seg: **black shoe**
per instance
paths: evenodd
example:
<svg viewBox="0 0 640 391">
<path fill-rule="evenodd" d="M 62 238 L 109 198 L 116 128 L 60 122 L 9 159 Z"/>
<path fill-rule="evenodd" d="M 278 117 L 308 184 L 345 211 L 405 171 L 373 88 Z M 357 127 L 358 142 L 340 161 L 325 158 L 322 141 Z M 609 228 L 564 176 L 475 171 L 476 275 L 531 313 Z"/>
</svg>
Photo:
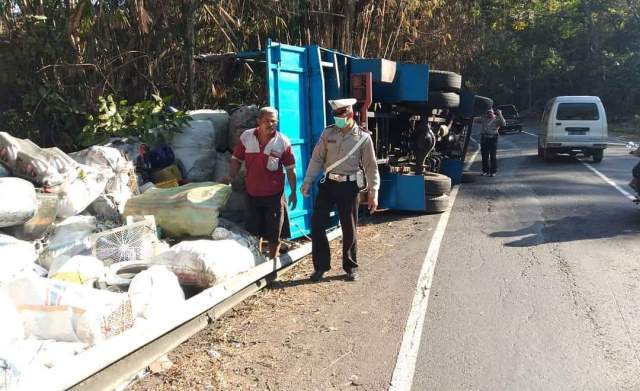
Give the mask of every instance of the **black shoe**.
<svg viewBox="0 0 640 391">
<path fill-rule="evenodd" d="M 317 282 L 321 281 L 325 272 L 323 271 L 314 271 L 312 275 L 310 276 L 310 280 L 313 282 Z"/>
<path fill-rule="evenodd" d="M 356 270 L 352 270 L 347 272 L 346 277 L 347 281 L 355 281 L 359 280 L 359 272 Z"/>
</svg>

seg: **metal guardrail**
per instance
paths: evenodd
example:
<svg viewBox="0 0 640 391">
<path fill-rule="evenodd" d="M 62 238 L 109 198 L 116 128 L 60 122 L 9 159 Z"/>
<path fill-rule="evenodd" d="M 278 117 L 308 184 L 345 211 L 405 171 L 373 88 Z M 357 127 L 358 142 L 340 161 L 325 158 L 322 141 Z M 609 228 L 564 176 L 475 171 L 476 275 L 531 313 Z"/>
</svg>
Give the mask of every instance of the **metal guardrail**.
<svg viewBox="0 0 640 391">
<path fill-rule="evenodd" d="M 111 390 L 120 387 L 163 355 L 174 349 L 189 338 L 210 325 L 235 306 L 265 287 L 270 283 L 286 273 L 311 251 L 311 243 L 307 243 L 281 257 L 279 268 L 264 275 L 193 316 L 165 332 L 157 333 L 155 338 L 144 341 L 140 338 L 119 340 L 116 345 L 127 343 L 127 353 L 115 359 L 114 354 L 119 355 L 118 351 L 122 351 L 123 347 L 118 346 L 110 351 L 109 346 L 96 346 L 94 351 L 85 358 L 82 353 L 75 357 L 76 361 L 68 362 L 61 366 L 52 368 L 53 373 L 46 379 L 34 379 L 33 384 L 25 385 L 30 389 Z M 341 236 L 341 230 L 337 229 L 329 233 L 330 241 Z M 196 304 L 199 309 L 209 300 L 207 296 L 202 302 Z M 78 368 L 84 361 L 88 361 L 84 368 Z M 211 295 L 212 299 L 218 295 Z M 96 364 L 95 359 L 101 362 Z"/>
</svg>

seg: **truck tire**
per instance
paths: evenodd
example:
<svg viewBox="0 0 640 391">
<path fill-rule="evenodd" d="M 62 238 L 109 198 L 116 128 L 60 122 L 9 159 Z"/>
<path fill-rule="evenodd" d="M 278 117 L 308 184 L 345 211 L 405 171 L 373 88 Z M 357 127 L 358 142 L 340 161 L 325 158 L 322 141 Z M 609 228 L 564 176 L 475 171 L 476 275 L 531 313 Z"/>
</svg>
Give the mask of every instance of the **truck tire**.
<svg viewBox="0 0 640 391">
<path fill-rule="evenodd" d="M 492 99 L 487 97 L 481 96 L 475 96 L 474 105 L 474 116 L 481 116 L 485 113 L 490 109 L 492 108 L 494 103 Z"/>
<path fill-rule="evenodd" d="M 462 79 L 461 75 L 452 72 L 437 70 L 429 70 L 429 91 L 442 91 L 459 92 L 461 88 L 462 84 Z"/>
<path fill-rule="evenodd" d="M 554 152 L 547 148 L 543 148 L 543 157 L 544 161 L 548 162 L 554 159 L 556 154 Z"/>
<path fill-rule="evenodd" d="M 600 163 L 603 159 L 603 154 L 604 150 L 600 149 L 596 149 L 598 150 L 593 150 L 593 155 L 592 153 L 594 163 Z"/>
<path fill-rule="evenodd" d="M 460 97 L 457 93 L 453 92 L 449 92 L 431 91 L 429 94 L 428 101 L 427 103 L 429 107 L 439 109 L 454 109 L 459 107 L 460 103 Z"/>
<path fill-rule="evenodd" d="M 440 213 L 446 211 L 449 205 L 449 195 L 441 195 L 436 197 L 426 197 L 425 202 L 425 212 L 430 213 Z"/>
<path fill-rule="evenodd" d="M 445 194 L 449 192 L 451 188 L 451 178 L 445 175 L 434 173 L 425 173 L 424 176 L 425 190 L 425 194 L 439 196 Z"/>
<path fill-rule="evenodd" d="M 539 145 L 538 146 L 538 157 L 542 159 L 543 157 L 544 159 L 544 152 L 543 148 Z"/>
</svg>

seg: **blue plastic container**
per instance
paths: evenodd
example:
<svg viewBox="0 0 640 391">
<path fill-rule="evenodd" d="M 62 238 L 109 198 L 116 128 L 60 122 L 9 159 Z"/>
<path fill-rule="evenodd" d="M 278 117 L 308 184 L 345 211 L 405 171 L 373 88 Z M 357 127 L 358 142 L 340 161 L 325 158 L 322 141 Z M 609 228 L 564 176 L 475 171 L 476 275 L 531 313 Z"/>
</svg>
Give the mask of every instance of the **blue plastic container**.
<svg viewBox="0 0 640 391">
<path fill-rule="evenodd" d="M 444 159 L 441 164 L 441 170 L 440 168 L 441 173 L 451 178 L 452 185 L 456 185 L 461 183 L 462 176 L 464 163 L 460 160 L 456 159 Z"/>
</svg>

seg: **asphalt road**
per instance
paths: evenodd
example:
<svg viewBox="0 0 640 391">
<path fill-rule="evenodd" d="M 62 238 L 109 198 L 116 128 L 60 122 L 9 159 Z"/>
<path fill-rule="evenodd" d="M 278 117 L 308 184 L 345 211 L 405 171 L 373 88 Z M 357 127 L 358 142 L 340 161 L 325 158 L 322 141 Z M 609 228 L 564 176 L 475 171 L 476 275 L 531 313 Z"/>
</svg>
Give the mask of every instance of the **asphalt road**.
<svg viewBox="0 0 640 391">
<path fill-rule="evenodd" d="M 562 156 L 551 162 L 544 162 L 537 158 L 535 130 L 530 134 L 507 134 L 499 140 L 499 173 L 495 178 L 481 177 L 479 157 L 471 168 L 471 182 L 462 185 L 445 232 L 433 279 L 413 382 L 413 390 L 640 390 L 640 208 L 578 159 Z M 609 147 L 601 164 L 587 163 L 629 193 L 631 169 L 638 160 L 623 147 Z"/>
</svg>

